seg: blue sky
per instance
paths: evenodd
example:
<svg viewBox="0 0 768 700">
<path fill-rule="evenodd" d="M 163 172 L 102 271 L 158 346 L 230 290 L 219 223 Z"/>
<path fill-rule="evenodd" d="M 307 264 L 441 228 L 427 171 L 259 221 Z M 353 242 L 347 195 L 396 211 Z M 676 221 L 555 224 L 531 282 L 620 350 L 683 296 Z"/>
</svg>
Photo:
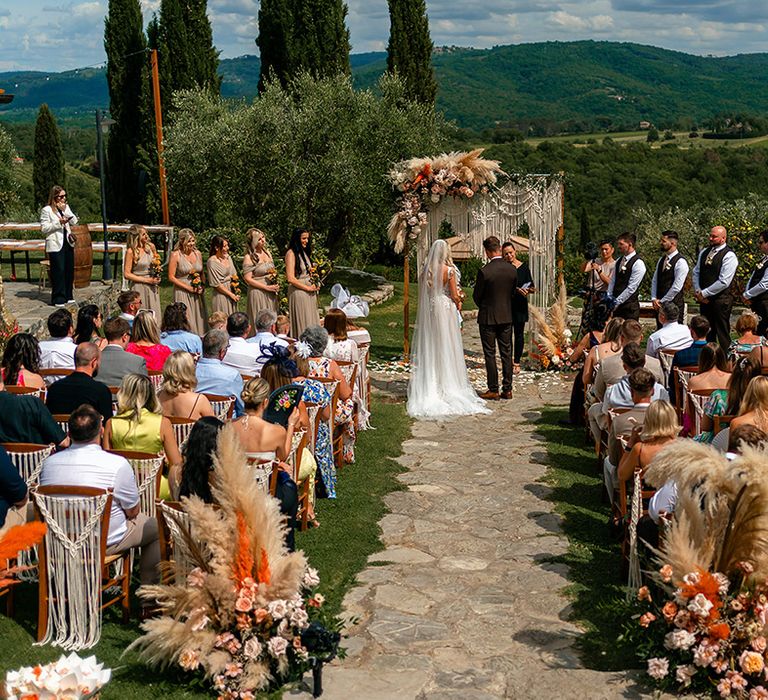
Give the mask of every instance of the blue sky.
<svg viewBox="0 0 768 700">
<path fill-rule="evenodd" d="M 585 39 L 638 42 L 698 54 L 720 55 L 768 51 L 768 3 L 764 0 L 579 0 L 558 3 L 550 0 L 428 0 L 431 31 L 434 44 L 485 47 L 502 44 L 552 40 L 565 41 Z M 0 0 L 0 70 L 67 70 L 103 62 L 103 22 L 108 0 Z M 208 0 L 216 45 L 224 58 L 256 52 L 258 0 Z M 385 49 L 389 26 L 386 0 L 348 0 L 348 20 L 354 53 Z M 159 5 L 159 0 L 141 0 L 147 18 Z"/>
</svg>

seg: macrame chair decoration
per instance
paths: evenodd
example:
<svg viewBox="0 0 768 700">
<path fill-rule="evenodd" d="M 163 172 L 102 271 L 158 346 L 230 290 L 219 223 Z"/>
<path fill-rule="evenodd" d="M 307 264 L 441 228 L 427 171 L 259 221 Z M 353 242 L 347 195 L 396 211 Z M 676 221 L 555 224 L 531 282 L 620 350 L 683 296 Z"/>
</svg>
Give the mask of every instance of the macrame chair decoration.
<svg viewBox="0 0 768 700">
<path fill-rule="evenodd" d="M 231 420 L 234 412 L 235 396 L 228 396 L 205 393 L 203 395 L 208 398 L 212 406 L 215 416 L 225 423 Z"/>
<path fill-rule="evenodd" d="M 358 429 L 363 430 L 372 429 L 370 422 L 370 376 L 367 370 L 367 365 L 370 355 L 370 343 L 358 345 L 359 353 L 357 381 L 360 401 L 360 408 L 358 420 Z"/>
<path fill-rule="evenodd" d="M 182 451 L 197 420 L 182 417 L 168 416 L 168 419 L 172 426 L 174 433 L 180 452 Z"/>
<path fill-rule="evenodd" d="M 303 531 L 307 529 L 309 510 L 311 503 L 312 492 L 314 485 L 310 476 L 300 480 L 300 472 L 303 453 L 309 443 L 309 430 L 301 430 L 294 433 L 292 437 L 292 441 L 291 450 L 285 462 L 292 468 L 292 477 L 297 486 L 299 503 L 297 512 L 296 519 L 300 526 L 300 530 Z"/>
<path fill-rule="evenodd" d="M 91 648 L 100 640 L 102 621 L 102 609 L 117 602 L 122 603 L 123 621 L 127 622 L 129 611 L 129 574 L 113 578 L 106 573 L 113 562 L 121 561 L 124 571 L 128 571 L 128 552 L 107 556 L 106 551 L 112 495 L 110 491 L 92 488 L 49 485 L 37 488 L 33 493 L 37 517 L 46 523 L 48 529 L 40 549 L 40 594 L 38 636 L 38 645 L 50 644 L 74 651 Z M 102 605 L 102 592 L 116 584 L 120 593 Z"/>
<path fill-rule="evenodd" d="M 161 470 L 164 460 L 164 455 L 147 452 L 133 451 L 110 450 L 110 452 L 126 459 L 130 464 L 133 470 L 140 498 L 140 512 L 153 519 L 156 514 L 156 505 L 159 494 L 162 474 Z"/>
<path fill-rule="evenodd" d="M 637 546 L 637 526 L 640 519 L 642 508 L 642 485 L 641 470 L 636 469 L 634 473 L 633 488 L 629 529 L 630 546 L 629 551 L 628 580 L 626 598 L 628 602 L 636 598 L 642 580 L 641 575 L 639 557 Z"/>
<path fill-rule="evenodd" d="M 325 387 L 331 397 L 331 405 L 330 415 L 327 421 L 334 462 L 337 469 L 343 468 L 343 435 L 341 431 L 336 431 L 336 414 L 339 397 L 339 381 L 331 378 L 315 377 L 311 377 L 315 381 L 321 382 Z M 337 436 L 336 432 L 340 433 Z"/>
<path fill-rule="evenodd" d="M 50 455 L 54 448 L 52 445 L 43 445 L 31 443 L 4 443 L 2 444 L 19 473 L 26 482 L 28 489 L 33 489 L 37 484 L 44 460 Z M 38 560 L 37 545 L 20 552 L 17 559 L 19 566 L 23 568 L 17 575 L 20 580 L 29 582 L 38 580 L 38 573 L 36 567 Z"/>
<path fill-rule="evenodd" d="M 248 458 L 247 461 L 250 471 L 257 484 L 264 492 L 274 496 L 276 492 L 277 476 L 279 469 L 279 460 L 267 460 L 255 458 Z"/>
<path fill-rule="evenodd" d="M 160 501 L 157 505 L 157 515 L 162 559 L 164 563 L 163 579 L 167 583 L 171 577 L 176 585 L 184 586 L 188 574 L 196 565 L 190 551 L 190 547 L 198 548 L 202 553 L 206 551 L 205 544 L 192 529 L 190 517 L 185 508 L 185 498 L 183 502 L 171 501 Z"/>
<path fill-rule="evenodd" d="M 148 370 L 147 374 L 151 382 L 156 393 L 160 391 L 163 381 L 163 374 L 161 370 Z"/>
</svg>

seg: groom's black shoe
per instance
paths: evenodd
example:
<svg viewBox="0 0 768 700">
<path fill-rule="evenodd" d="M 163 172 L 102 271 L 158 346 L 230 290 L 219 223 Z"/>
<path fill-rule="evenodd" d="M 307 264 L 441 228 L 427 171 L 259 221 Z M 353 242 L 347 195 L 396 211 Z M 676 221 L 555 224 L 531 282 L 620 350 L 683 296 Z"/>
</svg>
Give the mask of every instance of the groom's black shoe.
<svg viewBox="0 0 768 700">
<path fill-rule="evenodd" d="M 489 390 L 485 392 L 477 394 L 479 397 L 486 400 L 499 400 L 500 396 L 498 392 Z"/>
<path fill-rule="evenodd" d="M 506 400 L 511 399 L 513 395 L 511 388 L 510 390 L 506 390 L 501 392 L 500 397 L 501 399 Z"/>
</svg>

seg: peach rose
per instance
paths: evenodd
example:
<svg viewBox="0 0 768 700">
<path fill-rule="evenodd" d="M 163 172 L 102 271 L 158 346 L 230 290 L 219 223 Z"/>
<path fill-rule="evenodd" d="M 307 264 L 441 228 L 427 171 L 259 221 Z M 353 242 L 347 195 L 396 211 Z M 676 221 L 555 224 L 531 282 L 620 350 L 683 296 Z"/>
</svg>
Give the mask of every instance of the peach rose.
<svg viewBox="0 0 768 700">
<path fill-rule="evenodd" d="M 656 616 L 651 613 L 645 613 L 639 618 L 639 623 L 642 627 L 647 628 L 655 619 L 656 621 Z"/>
</svg>

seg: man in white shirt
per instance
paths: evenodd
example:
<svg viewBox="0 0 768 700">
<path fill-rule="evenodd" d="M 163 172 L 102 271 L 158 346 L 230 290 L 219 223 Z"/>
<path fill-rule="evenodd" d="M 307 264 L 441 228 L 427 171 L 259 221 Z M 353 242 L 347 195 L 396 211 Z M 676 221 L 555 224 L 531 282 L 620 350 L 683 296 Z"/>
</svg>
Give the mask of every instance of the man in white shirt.
<svg viewBox="0 0 768 700">
<path fill-rule="evenodd" d="M 614 274 L 609 283 L 607 293 L 609 297 L 614 299 L 615 305 L 613 312 L 614 317 L 638 320 L 640 315 L 639 296 L 639 287 L 646 273 L 645 263 L 639 257 L 635 249 L 636 237 L 634 233 L 628 232 L 620 235 L 617 239 L 617 246 L 622 256 L 616 261 Z"/>
<path fill-rule="evenodd" d="M 139 293 L 132 290 L 122 292 L 118 297 L 117 302 L 118 306 L 121 310 L 119 317 L 127 321 L 131 330 L 136 315 L 141 307 L 141 298 Z M 160 319 L 156 319 L 159 324 Z"/>
<path fill-rule="evenodd" d="M 140 498 L 132 467 L 126 459 L 103 450 L 101 444 L 103 432 L 101 415 L 92 406 L 84 404 L 71 413 L 69 420 L 69 433 L 72 443 L 68 449 L 52 455 L 44 461 L 40 477 L 40 485 L 79 486 L 113 490 L 113 494 L 107 541 L 107 554 L 120 553 L 132 548 L 141 548 L 141 582 L 145 585 L 159 582 L 160 549 L 156 519 L 140 513 Z"/>
<path fill-rule="evenodd" d="M 75 370 L 75 354 L 76 346 L 73 340 L 74 327 L 72 314 L 65 308 L 59 308 L 49 315 L 47 324 L 50 340 L 40 341 L 40 369 L 47 369 L 61 368 Z M 46 383 L 50 384 L 57 380 L 60 376 L 46 377 Z"/>
<path fill-rule="evenodd" d="M 662 302 L 674 302 L 678 309 L 678 316 L 675 320 L 681 323 L 685 323 L 684 312 L 685 305 L 683 288 L 689 271 L 688 263 L 678 250 L 679 235 L 674 231 L 668 230 L 661 233 L 660 247 L 664 254 L 658 261 L 652 278 L 651 289 L 652 304 L 657 313 L 657 330 L 662 325 L 658 315 Z"/>
<path fill-rule="evenodd" d="M 259 346 L 249 343 L 246 339 L 251 330 L 247 315 L 238 311 L 230 315 L 227 320 L 227 332 L 229 336 L 229 342 L 226 354 L 223 359 L 224 364 L 237 370 L 240 374 L 253 377 L 259 375 L 260 369 L 258 362 L 261 351 Z"/>
<path fill-rule="evenodd" d="M 661 327 L 650 336 L 647 342 L 646 356 L 657 358 L 660 351 L 665 349 L 678 350 L 690 347 L 693 341 L 689 328 L 685 325 L 678 322 L 679 312 L 677 305 L 671 301 L 665 301 L 660 304 L 659 311 L 659 320 Z"/>
<path fill-rule="evenodd" d="M 750 305 L 753 312 L 759 317 L 760 321 L 756 330 L 757 335 L 765 336 L 768 332 L 768 231 L 762 231 L 758 238 L 759 249 L 761 256 L 747 283 L 743 296 L 743 300 Z"/>
<path fill-rule="evenodd" d="M 693 271 L 693 285 L 695 297 L 700 304 L 700 314 L 707 318 L 710 324 L 710 331 L 707 337 L 708 342 L 717 341 L 726 354 L 730 345 L 730 319 L 733 302 L 730 287 L 738 268 L 738 260 L 735 253 L 726 243 L 727 233 L 724 226 L 716 226 L 711 229 L 709 238 L 710 246 L 702 250 Z"/>
<path fill-rule="evenodd" d="M 258 312 L 255 318 L 256 329 L 256 334 L 247 341 L 259 348 L 257 364 L 257 376 L 259 376 L 262 368 L 267 359 L 264 353 L 264 349 L 274 344 L 280 347 L 289 347 L 288 341 L 280 337 L 276 334 L 277 330 L 277 315 L 273 310 L 266 309 Z"/>
</svg>

